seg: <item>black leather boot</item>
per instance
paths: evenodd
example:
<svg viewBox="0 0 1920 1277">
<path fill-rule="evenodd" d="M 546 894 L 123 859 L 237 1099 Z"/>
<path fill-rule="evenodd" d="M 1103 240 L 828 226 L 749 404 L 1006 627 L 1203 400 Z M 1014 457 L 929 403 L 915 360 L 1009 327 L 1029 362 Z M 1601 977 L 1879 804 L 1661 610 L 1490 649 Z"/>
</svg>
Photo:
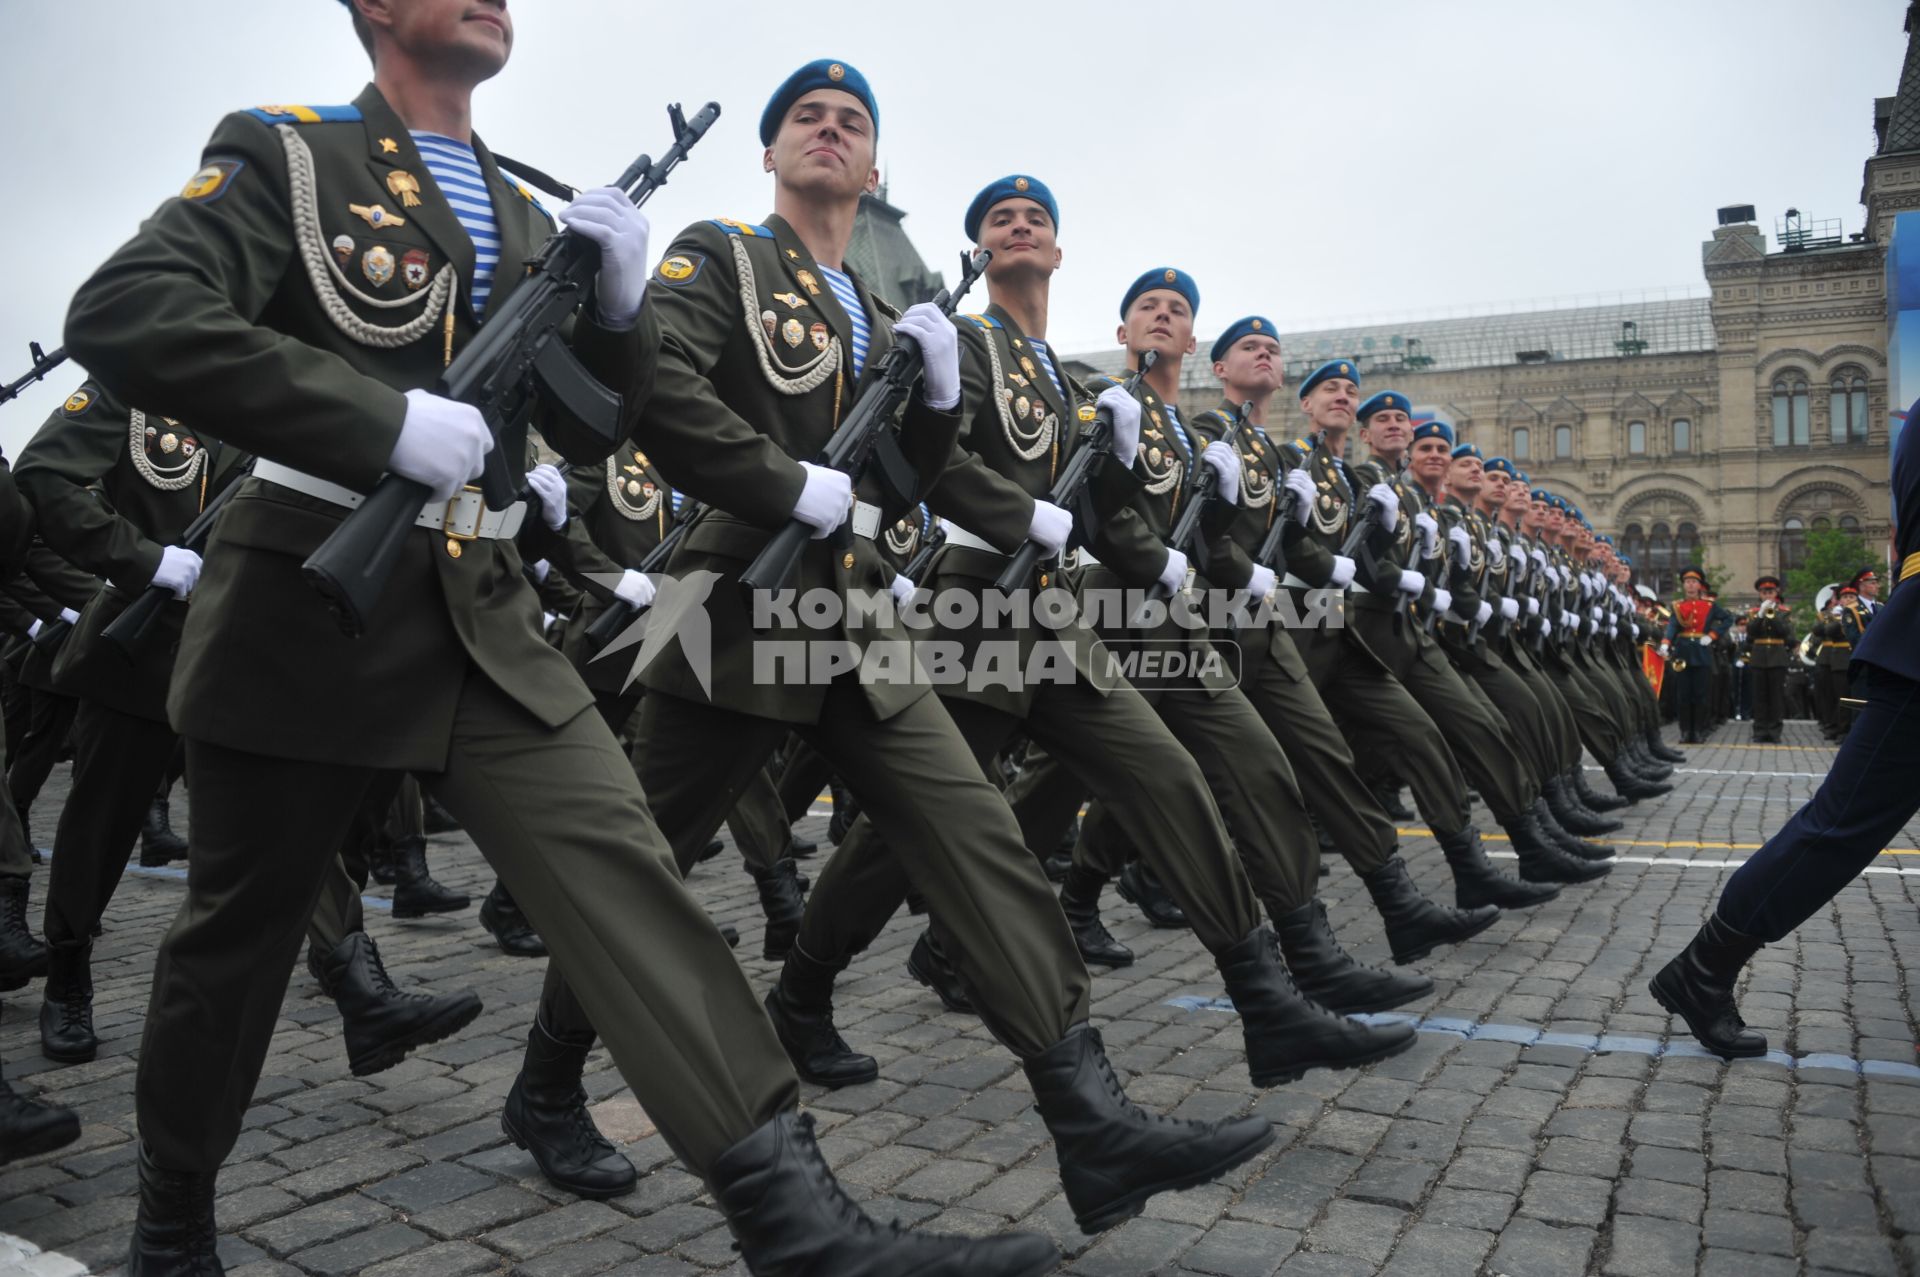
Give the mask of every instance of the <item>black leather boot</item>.
<svg viewBox="0 0 1920 1277">
<path fill-rule="evenodd" d="M 1631 800 L 1620 796 L 1604 795 L 1595 790 L 1586 782 L 1584 768 L 1577 767 L 1570 773 L 1568 778 L 1575 794 L 1586 808 L 1601 813 L 1622 809 L 1630 805 Z"/>
<path fill-rule="evenodd" d="M 169 1171 L 154 1165 L 143 1143 L 138 1152 L 139 1199 L 125 1277 L 223 1277 L 225 1270 L 216 1253 L 217 1235 L 214 1213 L 215 1174 Z"/>
<path fill-rule="evenodd" d="M 1687 761 L 1688 757 L 1685 753 L 1667 745 L 1657 726 L 1648 724 L 1644 731 L 1644 738 L 1650 753 L 1661 760 L 1678 765 Z"/>
<path fill-rule="evenodd" d="M 431 792 L 422 787 L 421 796 L 423 807 L 423 831 L 429 835 L 461 831 L 462 826 Z"/>
<path fill-rule="evenodd" d="M 42 1052 L 45 1057 L 63 1063 L 81 1063 L 96 1058 L 98 1046 L 92 1019 L 92 984 L 90 970 L 91 940 L 60 943 L 49 947 L 48 972 L 39 1018 Z"/>
<path fill-rule="evenodd" d="M 155 794 L 142 830 L 139 862 L 142 867 L 161 867 L 173 861 L 187 859 L 188 843 L 170 827 L 169 799 L 163 794 Z"/>
<path fill-rule="evenodd" d="M 765 999 L 766 1012 L 797 1074 L 805 1081 L 832 1089 L 872 1082 L 879 1077 L 875 1058 L 852 1051 L 833 1023 L 832 993 L 835 977 L 848 966 L 847 958 L 830 964 L 809 957 L 796 942 L 790 949 L 778 981 Z"/>
<path fill-rule="evenodd" d="M 1072 1027 L 1062 1040 L 1023 1064 L 1041 1116 L 1053 1139 L 1065 1196 L 1083 1233 L 1093 1235 L 1139 1214 L 1150 1196 L 1205 1184 L 1249 1159 L 1274 1142 L 1275 1132 L 1265 1117 L 1244 1117 L 1205 1122 L 1171 1118 L 1141 1109 L 1128 1098 L 1105 1054 L 1099 1033 L 1085 1023 Z"/>
<path fill-rule="evenodd" d="M 1521 881 L 1495 867 L 1486 855 L 1477 829 L 1471 826 L 1453 835 L 1435 835 L 1455 878 L 1456 904 L 1462 908 L 1475 908 L 1490 904 L 1505 909 L 1531 907 L 1555 898 L 1560 892 L 1557 886 Z"/>
<path fill-rule="evenodd" d="M 1564 884 L 1588 882 L 1611 873 L 1611 864 L 1583 860 L 1570 855 L 1549 842 L 1529 813 L 1502 825 L 1519 857 L 1520 875 L 1526 882 Z"/>
<path fill-rule="evenodd" d="M 73 1143 L 80 1134 L 80 1122 L 74 1111 L 61 1106 L 36 1102 L 16 1093 L 4 1079 L 0 1079 L 0 1167 L 19 1159 L 43 1154 Z"/>
<path fill-rule="evenodd" d="M 1099 898 L 1106 881 L 1102 873 L 1084 866 L 1072 865 L 1060 888 L 1059 901 L 1075 943 L 1084 963 L 1117 968 L 1131 965 L 1135 959 L 1132 951 L 1115 939 L 1103 924 L 1099 910 Z"/>
<path fill-rule="evenodd" d="M 1228 993 L 1241 1017 L 1250 1078 L 1255 1086 L 1266 1087 L 1296 1080 L 1311 1068 L 1348 1069 L 1396 1055 L 1413 1045 L 1415 1030 L 1406 1023 L 1371 1025 L 1337 1014 L 1310 998 L 1298 987 L 1283 961 L 1277 937 L 1264 925 L 1227 950 L 1214 956 Z"/>
<path fill-rule="evenodd" d="M 1039 1277 L 1059 1263 L 1059 1251 L 1046 1236 L 1022 1233 L 966 1238 L 876 1224 L 845 1192 L 817 1146 L 812 1115 L 789 1110 L 726 1150 L 709 1168 L 708 1179 L 716 1204 L 726 1217 L 749 1273 L 772 1277 Z"/>
<path fill-rule="evenodd" d="M 828 832 L 829 840 L 837 847 L 843 840 L 858 814 L 858 803 L 851 791 L 844 786 L 837 776 L 828 781 L 833 810 L 829 820 Z"/>
<path fill-rule="evenodd" d="M 398 880 L 398 873 L 395 861 L 394 848 L 388 844 L 384 838 L 376 837 L 368 849 L 368 866 L 369 876 L 372 881 L 381 885 L 394 886 Z"/>
<path fill-rule="evenodd" d="M 1043 871 L 1049 880 L 1055 883 L 1064 882 L 1073 865 L 1070 853 L 1064 855 L 1056 852 L 1045 857 L 1041 862 Z"/>
<path fill-rule="evenodd" d="M 512 956 L 531 957 L 546 956 L 548 951 L 545 944 L 500 880 L 496 879 L 495 884 L 481 904 L 479 918 L 483 926 L 494 938 L 504 952 Z"/>
<path fill-rule="evenodd" d="M 28 917 L 30 877 L 7 877 L 0 879 L 0 991 L 11 991 L 24 987 L 30 980 L 47 974 L 49 962 L 47 945 L 32 934 Z"/>
<path fill-rule="evenodd" d="M 1117 890 L 1122 899 L 1138 907 L 1152 926 L 1159 929 L 1186 930 L 1190 925 L 1183 910 L 1143 862 L 1134 859 L 1123 868 L 1117 881 Z"/>
<path fill-rule="evenodd" d="M 1612 860 L 1616 853 L 1612 847 L 1582 839 L 1565 829 L 1555 818 L 1549 804 L 1543 798 L 1535 802 L 1533 814 L 1535 822 L 1550 843 L 1568 854 L 1577 858 L 1594 861 Z"/>
<path fill-rule="evenodd" d="M 1436 947 L 1460 943 L 1485 930 L 1497 920 L 1500 910 L 1494 905 L 1484 905 L 1471 909 L 1445 909 L 1425 897 L 1413 883 L 1403 860 L 1396 852 L 1378 870 L 1361 876 L 1383 921 L 1395 963 L 1406 964 L 1427 957 Z M 1298 979 L 1298 965 L 1292 966 Z"/>
<path fill-rule="evenodd" d="M 1620 752 L 1627 768 L 1643 780 L 1656 783 L 1668 781 L 1674 773 L 1673 766 L 1654 759 L 1645 752 L 1643 744 L 1636 737 L 1628 737 Z"/>
<path fill-rule="evenodd" d="M 1707 1049 L 1728 1059 L 1759 1057 L 1767 1052 L 1767 1039 L 1759 1032 L 1748 1028 L 1738 1012 L 1733 990 L 1743 966 L 1764 946 L 1764 941 L 1738 933 L 1719 919 L 1712 913 L 1688 946 L 1653 977 L 1648 987 L 1656 1001 L 1669 1012 L 1681 1016 L 1693 1036 Z"/>
<path fill-rule="evenodd" d="M 1622 822 L 1586 808 L 1578 799 L 1563 777 L 1555 776 L 1546 783 L 1544 795 L 1560 825 L 1571 833 L 1581 836 L 1596 836 L 1615 832 L 1624 827 Z"/>
<path fill-rule="evenodd" d="M 638 1180 L 634 1166 L 597 1128 L 587 1110 L 582 1070 L 594 1040 L 592 1033 L 562 1039 L 548 1032 L 536 1016 L 522 1066 L 503 1107 L 502 1130 L 514 1144 L 530 1153 L 544 1176 L 557 1187 L 584 1198 L 607 1199 L 631 1192 Z"/>
<path fill-rule="evenodd" d="M 1373 796 L 1384 813 L 1393 821 L 1409 822 L 1415 819 L 1415 814 L 1401 799 L 1402 785 L 1396 778 L 1377 782 L 1372 789 Z"/>
<path fill-rule="evenodd" d="M 472 1022 L 483 1008 L 480 999 L 470 992 L 444 996 L 399 990 L 387 974 L 372 936 L 362 931 L 352 932 L 329 954 L 319 956 L 323 986 L 335 1002 L 342 1017 L 350 1067 L 353 1076 L 368 1076 L 398 1064 L 411 1049 L 446 1038 Z"/>
<path fill-rule="evenodd" d="M 1672 785 L 1644 780 L 1626 768 L 1616 759 L 1607 762 L 1605 768 L 1607 777 L 1618 793 L 1630 801 L 1638 801 L 1661 796 L 1672 791 Z"/>
<path fill-rule="evenodd" d="M 465 910 L 471 902 L 468 895 L 443 886 L 431 877 L 425 858 L 425 837 L 407 836 L 396 841 L 391 855 L 396 877 L 392 900 L 392 913 L 395 918 L 404 919 Z"/>
<path fill-rule="evenodd" d="M 1341 948 L 1327 918 L 1324 904 L 1317 898 L 1289 913 L 1275 915 L 1278 937 L 1287 968 L 1302 996 L 1337 1014 L 1386 1011 L 1432 993 L 1434 982 L 1421 975 L 1388 972 L 1359 963 Z"/>
<path fill-rule="evenodd" d="M 971 995 L 959 973 L 929 928 L 922 932 L 909 955 L 906 966 L 909 973 L 916 981 L 933 991 L 947 1010 L 959 1013 L 974 1013 Z"/>
<path fill-rule="evenodd" d="M 784 856 L 769 870 L 762 872 L 749 867 L 749 872 L 756 882 L 766 922 L 763 944 L 763 957 L 771 962 L 784 959 L 796 939 L 805 907 L 804 890 L 799 882 L 797 862 Z"/>
<path fill-rule="evenodd" d="M 804 837 L 796 833 L 790 833 L 788 848 L 789 856 L 796 859 L 803 858 L 809 858 L 817 854 L 818 844 L 816 840 Z"/>
</svg>

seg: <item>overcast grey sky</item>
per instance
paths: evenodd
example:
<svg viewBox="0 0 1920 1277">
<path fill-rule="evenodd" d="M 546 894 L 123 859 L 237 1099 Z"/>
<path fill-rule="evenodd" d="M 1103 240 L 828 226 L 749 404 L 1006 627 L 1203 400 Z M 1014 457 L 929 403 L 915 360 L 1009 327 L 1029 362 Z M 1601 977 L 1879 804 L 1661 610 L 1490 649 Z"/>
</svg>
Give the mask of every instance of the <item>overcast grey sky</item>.
<svg viewBox="0 0 1920 1277">
<path fill-rule="evenodd" d="M 1720 205 L 1753 202 L 1767 231 L 1789 205 L 1859 230 L 1861 165 L 1872 149 L 1872 99 L 1896 89 L 1906 0 L 1647 0 L 1366 0 L 955 4 L 934 0 L 652 5 L 636 0 L 512 0 L 518 41 L 511 65 L 477 97 L 476 126 L 491 145 L 581 186 L 608 182 L 639 152 L 665 146 L 664 102 L 720 100 L 725 116 L 651 208 L 656 258 L 684 223 L 713 215 L 758 220 L 772 203 L 755 133 L 770 88 L 803 61 L 830 55 L 861 67 L 880 100 L 880 162 L 922 255 L 951 276 L 966 202 L 987 180 L 1017 170 L 1042 176 L 1059 196 L 1065 267 L 1055 282 L 1051 338 L 1068 352 L 1111 347 L 1120 292 L 1145 268 L 1180 264 L 1200 282 L 1202 339 L 1250 311 L 1298 329 L 1345 317 L 1574 294 L 1700 284 L 1699 251 Z M 68 296 L 86 274 L 198 168 L 200 147 L 223 112 L 260 103 L 350 101 L 368 70 L 337 0 L 0 0 L 0 159 L 11 178 L 0 221 L 9 269 L 0 300 L 0 381 L 22 372 L 29 338 L 57 345 Z M 72 368 L 0 412 L 0 443 L 11 456 L 78 379 Z"/>
</svg>

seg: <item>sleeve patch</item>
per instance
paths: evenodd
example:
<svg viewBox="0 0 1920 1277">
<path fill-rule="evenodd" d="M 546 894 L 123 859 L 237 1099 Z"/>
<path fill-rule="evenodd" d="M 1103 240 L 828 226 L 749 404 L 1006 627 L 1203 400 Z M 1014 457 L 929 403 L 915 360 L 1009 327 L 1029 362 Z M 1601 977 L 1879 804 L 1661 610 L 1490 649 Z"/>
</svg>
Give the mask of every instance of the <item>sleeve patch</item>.
<svg viewBox="0 0 1920 1277">
<path fill-rule="evenodd" d="M 671 286 L 685 286 L 695 280 L 705 264 L 706 258 L 700 254 L 674 254 L 664 259 L 657 269 L 657 275 L 661 282 Z"/>
<path fill-rule="evenodd" d="M 68 416 L 80 414 L 92 403 L 93 393 L 84 387 L 75 391 L 64 403 L 63 410 Z"/>
<path fill-rule="evenodd" d="M 215 202 L 225 194 L 234 179 L 245 166 L 245 161 L 237 159 L 220 159 L 209 162 L 191 177 L 179 193 L 183 200 L 205 203 Z"/>
</svg>

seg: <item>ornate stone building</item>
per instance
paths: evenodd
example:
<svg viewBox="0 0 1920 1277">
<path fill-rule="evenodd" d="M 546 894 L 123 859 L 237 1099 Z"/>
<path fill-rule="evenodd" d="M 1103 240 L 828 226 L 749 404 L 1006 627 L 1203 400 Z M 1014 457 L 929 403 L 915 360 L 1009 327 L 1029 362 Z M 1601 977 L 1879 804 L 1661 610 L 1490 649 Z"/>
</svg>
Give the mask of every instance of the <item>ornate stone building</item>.
<svg viewBox="0 0 1920 1277">
<path fill-rule="evenodd" d="M 1729 572 L 1728 597 L 1745 598 L 1756 575 L 1796 567 L 1809 529 L 1831 526 L 1856 530 L 1875 554 L 1887 542 L 1891 413 L 1887 390 L 1885 253 L 1894 214 L 1920 205 L 1920 6 L 1908 12 L 1909 46 L 1898 93 L 1875 103 L 1877 149 L 1864 168 L 1865 228 L 1848 236 L 1837 222 L 1813 222 L 1791 209 L 1777 219 L 1771 246 L 1749 205 L 1724 208 L 1703 250 L 1704 287 L 1696 295 L 1611 301 L 1601 305 L 1401 322 L 1282 335 L 1290 384 L 1328 358 L 1351 357 L 1363 371 L 1366 392 L 1393 386 L 1488 453 L 1509 455 L 1543 487 L 1569 497 L 1629 549 L 1647 582 L 1669 594 L 1696 547 Z M 1215 406 L 1219 391 L 1203 354 L 1186 364 L 1181 397 L 1189 411 Z M 1117 351 L 1079 357 L 1084 371 L 1115 371 L 1122 360 Z"/>
</svg>

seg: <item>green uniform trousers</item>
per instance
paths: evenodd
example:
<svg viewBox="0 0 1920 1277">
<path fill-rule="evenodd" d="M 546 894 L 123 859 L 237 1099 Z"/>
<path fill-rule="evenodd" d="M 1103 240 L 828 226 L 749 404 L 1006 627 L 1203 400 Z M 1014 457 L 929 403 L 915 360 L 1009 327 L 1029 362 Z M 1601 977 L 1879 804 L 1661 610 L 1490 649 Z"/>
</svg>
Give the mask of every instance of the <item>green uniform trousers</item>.
<svg viewBox="0 0 1920 1277">
<path fill-rule="evenodd" d="M 550 730 L 477 673 L 470 673 L 454 715 L 445 771 L 421 779 L 467 829 L 546 941 L 638 1099 L 690 1171 L 703 1175 L 723 1151 L 797 1102 L 798 1084 L 752 990 L 719 932 L 684 887 L 623 752 L 598 714 L 584 713 Z M 137 1082 L 140 1132 L 162 1167 L 212 1173 L 232 1147 L 267 1051 L 302 933 L 373 773 L 366 768 L 270 758 L 190 740 L 188 773 L 195 805 L 187 899 L 159 951 Z"/>
<path fill-rule="evenodd" d="M 747 786 L 765 773 L 765 762 L 792 730 L 813 746 L 854 789 L 877 832 L 896 853 L 911 885 L 926 899 L 950 956 L 970 987 L 982 995 L 977 1004 L 988 1029 L 1023 1060 L 1045 1052 L 1087 1017 L 1090 982 L 1048 883 L 1022 842 L 1015 820 L 936 696 L 926 695 L 890 718 L 875 720 L 857 683 L 845 675 L 828 690 L 818 722 L 797 726 L 653 692 L 643 702 L 637 763 L 652 811 L 684 872 Z"/>
<path fill-rule="evenodd" d="M 1506 667 L 1523 681 L 1541 709 L 1549 734 L 1554 775 L 1561 775 L 1580 764 L 1582 749 L 1577 727 L 1571 710 L 1551 679 L 1528 655 L 1510 655 L 1506 659 Z"/>
<path fill-rule="evenodd" d="M 1558 755 L 1557 740 L 1544 710 L 1523 679 L 1506 665 L 1490 647 L 1482 645 L 1469 650 L 1448 649 L 1448 655 L 1468 686 L 1497 714 L 1519 746 L 1517 760 L 1525 770 L 1537 797 L 1545 781 L 1559 773 L 1553 765 Z"/>
<path fill-rule="evenodd" d="M 28 842 L 24 825 L 7 792 L 0 790 L 0 878 L 29 878 L 33 870 L 32 854 Z M 5 729 L 0 727 L 0 775 L 4 775 L 6 766 Z"/>
</svg>

